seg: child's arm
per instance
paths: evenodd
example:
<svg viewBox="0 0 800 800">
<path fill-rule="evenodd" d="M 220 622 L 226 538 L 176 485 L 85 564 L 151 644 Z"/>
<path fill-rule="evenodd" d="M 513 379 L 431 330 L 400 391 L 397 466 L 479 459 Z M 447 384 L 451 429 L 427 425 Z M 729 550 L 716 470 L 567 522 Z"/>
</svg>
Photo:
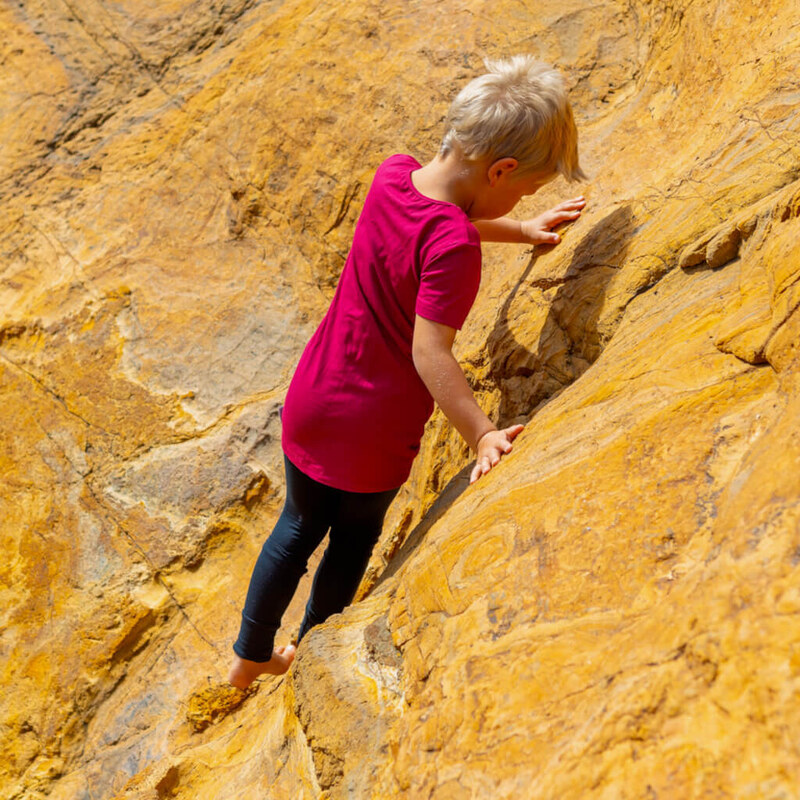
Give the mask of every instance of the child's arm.
<svg viewBox="0 0 800 800">
<path fill-rule="evenodd" d="M 557 244 L 560 240 L 560 236 L 551 229 L 563 223 L 576 220 L 587 203 L 582 196 L 564 202 L 534 218 L 522 221 L 514 220 L 508 217 L 504 217 L 492 220 L 474 220 L 473 224 L 478 230 L 483 241 L 529 244 Z"/>
<path fill-rule="evenodd" d="M 501 457 L 511 451 L 513 439 L 523 430 L 523 425 L 515 425 L 499 431 L 478 405 L 462 371 L 451 351 L 456 331 L 451 327 L 431 321 L 417 315 L 413 334 L 412 353 L 415 368 L 436 402 L 477 455 L 476 464 L 470 476 L 470 484 L 474 482 L 499 462 Z"/>
</svg>

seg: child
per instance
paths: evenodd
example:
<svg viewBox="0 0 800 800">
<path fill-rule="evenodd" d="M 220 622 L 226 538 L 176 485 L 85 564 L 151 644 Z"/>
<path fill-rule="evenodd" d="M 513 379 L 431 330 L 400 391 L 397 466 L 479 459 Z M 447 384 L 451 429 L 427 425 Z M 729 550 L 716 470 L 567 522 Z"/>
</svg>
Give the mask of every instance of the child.
<svg viewBox="0 0 800 800">
<path fill-rule="evenodd" d="M 448 112 L 445 135 L 438 155 L 424 167 L 407 155 L 391 156 L 377 171 L 354 233 L 353 243 L 330 308 L 301 357 L 287 395 L 282 415 L 287 495 L 283 512 L 260 554 L 251 579 L 229 681 L 243 689 L 262 673 L 285 673 L 294 658 L 295 646 L 273 648 L 274 635 L 312 553 L 330 529 L 329 543 L 315 575 L 298 642 L 310 628 L 350 604 L 378 539 L 386 510 L 407 477 L 434 400 L 478 456 L 469 482 L 475 482 L 509 453 L 522 424 L 498 430 L 478 406 L 450 348 L 477 295 L 481 265 L 480 241 L 555 244 L 560 240 L 551 228 L 577 218 L 586 203 L 581 196 L 522 223 L 505 217 L 521 199 L 560 174 L 572 181 L 584 177 L 578 163 L 576 128 L 559 73 L 525 55 L 487 64 L 489 72 L 469 83 L 456 98 Z"/>
</svg>

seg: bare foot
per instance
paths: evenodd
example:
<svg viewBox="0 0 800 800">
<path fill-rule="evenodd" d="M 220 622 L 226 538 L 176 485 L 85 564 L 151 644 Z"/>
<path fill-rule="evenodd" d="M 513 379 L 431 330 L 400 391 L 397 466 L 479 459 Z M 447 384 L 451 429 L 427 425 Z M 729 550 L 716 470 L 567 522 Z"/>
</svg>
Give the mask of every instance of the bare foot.
<svg viewBox="0 0 800 800">
<path fill-rule="evenodd" d="M 263 662 L 250 661 L 235 655 L 234 662 L 229 673 L 228 680 L 231 685 L 240 689 L 245 689 L 261 674 L 270 674 L 279 675 L 285 673 L 289 668 L 295 656 L 296 649 L 294 645 L 277 647 L 274 651 L 269 661 Z"/>
</svg>

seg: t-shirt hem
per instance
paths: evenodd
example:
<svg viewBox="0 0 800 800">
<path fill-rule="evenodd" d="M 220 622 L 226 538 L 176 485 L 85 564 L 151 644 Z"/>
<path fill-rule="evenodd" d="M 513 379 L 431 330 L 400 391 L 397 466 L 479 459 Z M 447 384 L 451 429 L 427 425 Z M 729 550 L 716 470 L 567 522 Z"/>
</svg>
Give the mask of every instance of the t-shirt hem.
<svg viewBox="0 0 800 800">
<path fill-rule="evenodd" d="M 294 466 L 306 475 L 319 483 L 338 490 L 359 493 L 375 493 L 398 489 L 406 480 L 407 476 L 401 480 L 393 480 L 385 483 L 366 485 L 362 483 L 351 483 L 340 478 L 332 476 L 306 455 L 301 449 L 295 448 L 283 441 L 282 448 L 285 456 Z"/>
</svg>

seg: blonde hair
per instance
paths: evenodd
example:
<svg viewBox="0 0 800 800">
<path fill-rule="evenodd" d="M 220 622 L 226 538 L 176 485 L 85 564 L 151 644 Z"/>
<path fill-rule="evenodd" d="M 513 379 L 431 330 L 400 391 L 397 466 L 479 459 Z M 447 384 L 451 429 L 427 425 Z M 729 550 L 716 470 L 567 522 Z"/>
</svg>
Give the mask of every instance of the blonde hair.
<svg viewBox="0 0 800 800">
<path fill-rule="evenodd" d="M 452 103 L 448 113 L 440 153 L 445 155 L 456 147 L 469 161 L 489 157 L 493 161 L 506 157 L 514 157 L 519 163 L 519 175 L 540 172 L 549 175 L 560 174 L 571 181 L 587 178 L 578 163 L 577 132 L 572 112 L 560 72 L 528 55 L 517 55 L 504 60 L 486 61 L 487 74 L 474 79 L 461 90 Z"/>
</svg>

